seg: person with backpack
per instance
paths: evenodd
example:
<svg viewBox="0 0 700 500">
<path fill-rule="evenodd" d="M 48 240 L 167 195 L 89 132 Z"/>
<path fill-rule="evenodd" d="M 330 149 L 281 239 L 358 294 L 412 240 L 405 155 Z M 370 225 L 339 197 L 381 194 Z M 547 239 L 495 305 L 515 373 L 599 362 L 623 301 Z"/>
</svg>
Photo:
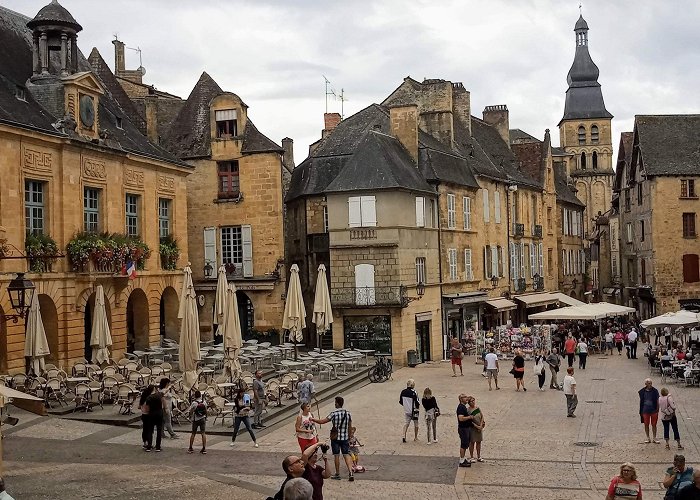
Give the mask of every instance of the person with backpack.
<svg viewBox="0 0 700 500">
<path fill-rule="evenodd" d="M 201 392 L 197 390 L 194 395 L 194 400 L 189 407 L 188 412 L 192 418 L 192 432 L 190 438 L 189 447 L 187 452 L 190 454 L 194 453 L 193 444 L 197 431 L 200 430 L 202 439 L 202 448 L 200 452 L 202 454 L 206 454 L 206 432 L 207 406 L 206 402 Z"/>
<path fill-rule="evenodd" d="M 155 385 L 149 385 L 142 391 L 139 402 L 139 408 L 141 412 L 142 430 L 142 441 L 144 450 L 148 449 L 149 433 L 152 439 L 153 426 L 150 426 L 148 408 L 145 403 L 147 399 L 155 389 Z"/>
<path fill-rule="evenodd" d="M 145 400 L 145 405 L 147 408 L 147 422 L 148 426 L 147 441 L 147 447 L 144 449 L 149 453 L 153 448 L 153 429 L 156 428 L 156 442 L 155 451 L 160 453 L 164 426 L 163 405 L 163 397 L 161 392 L 154 388 Z"/>
<path fill-rule="evenodd" d="M 664 438 L 666 445 L 666 449 L 670 449 L 669 440 L 669 427 L 673 428 L 674 439 L 677 443 L 678 449 L 683 450 L 683 446 L 681 445 L 676 414 L 676 404 L 666 387 L 661 389 L 658 406 L 660 415 L 661 415 L 664 432 Z"/>
<path fill-rule="evenodd" d="M 173 392 L 171 383 L 169 378 L 164 378 L 160 380 L 158 389 L 161 393 L 163 398 L 163 415 L 164 429 L 168 432 L 171 439 L 177 439 L 178 437 L 174 431 L 172 425 L 172 411 L 174 403 L 173 402 L 175 396 Z"/>
<path fill-rule="evenodd" d="M 668 468 L 662 484 L 667 489 L 663 500 L 674 500 L 678 498 L 678 493 L 687 486 L 693 483 L 693 477 L 694 471 L 692 467 L 687 467 L 684 455 L 674 455 L 673 466 Z"/>
</svg>

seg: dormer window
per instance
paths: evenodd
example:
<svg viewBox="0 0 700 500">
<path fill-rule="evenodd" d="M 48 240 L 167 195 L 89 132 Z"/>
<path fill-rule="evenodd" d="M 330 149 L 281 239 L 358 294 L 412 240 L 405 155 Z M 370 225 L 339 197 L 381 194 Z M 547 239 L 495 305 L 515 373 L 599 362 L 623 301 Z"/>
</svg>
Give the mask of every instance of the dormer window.
<svg viewBox="0 0 700 500">
<path fill-rule="evenodd" d="M 123 130 L 123 122 L 121 117 L 115 117 L 116 121 L 116 127 L 121 130 L 122 128 Z"/>
<path fill-rule="evenodd" d="M 217 138 L 228 139 L 238 136 L 237 125 L 237 112 L 233 109 L 229 109 L 227 110 L 219 110 L 215 111 L 215 115 Z"/>
<path fill-rule="evenodd" d="M 24 87 L 20 86 L 16 86 L 15 92 L 15 96 L 18 100 L 25 101 L 26 101 L 26 90 Z"/>
</svg>

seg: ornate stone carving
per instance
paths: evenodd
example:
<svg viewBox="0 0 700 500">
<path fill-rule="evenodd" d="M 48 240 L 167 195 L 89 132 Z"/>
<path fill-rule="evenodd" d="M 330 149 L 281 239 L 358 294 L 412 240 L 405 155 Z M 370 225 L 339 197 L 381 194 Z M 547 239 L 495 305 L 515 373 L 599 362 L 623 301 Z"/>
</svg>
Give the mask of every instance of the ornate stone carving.
<svg viewBox="0 0 700 500">
<path fill-rule="evenodd" d="M 144 184 L 144 172 L 140 170 L 132 169 L 134 168 L 126 168 L 124 172 L 124 184 L 128 186 L 137 187 L 142 188 Z"/>
<path fill-rule="evenodd" d="M 157 180 L 157 186 L 159 191 L 164 192 L 174 193 L 175 189 L 175 181 L 174 177 L 163 175 L 158 175 Z"/>
<path fill-rule="evenodd" d="M 100 180 L 106 180 L 106 166 L 104 161 L 94 158 L 86 157 L 82 157 L 82 167 L 81 169 L 83 177 Z"/>
<path fill-rule="evenodd" d="M 46 171 L 51 170 L 52 162 L 52 153 L 24 146 L 23 149 L 22 162 L 24 167 L 29 169 Z"/>
</svg>

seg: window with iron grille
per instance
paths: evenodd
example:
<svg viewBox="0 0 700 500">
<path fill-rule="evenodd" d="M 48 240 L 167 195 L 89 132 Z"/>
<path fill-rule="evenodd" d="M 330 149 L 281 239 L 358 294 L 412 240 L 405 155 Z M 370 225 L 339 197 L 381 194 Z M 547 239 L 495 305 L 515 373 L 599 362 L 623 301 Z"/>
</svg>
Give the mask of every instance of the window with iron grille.
<svg viewBox="0 0 700 500">
<path fill-rule="evenodd" d="M 45 204 L 44 189 L 45 183 L 38 181 L 27 180 L 25 183 L 25 215 L 26 231 L 32 234 L 43 234 L 45 226 Z"/>
<path fill-rule="evenodd" d="M 95 188 L 85 187 L 84 190 L 84 232 L 99 232 L 100 226 L 99 200 L 100 190 Z"/>
<path fill-rule="evenodd" d="M 696 238 L 696 226 L 695 222 L 696 214 L 694 213 L 682 213 L 683 238 Z"/>
<path fill-rule="evenodd" d="M 125 197 L 125 215 L 126 235 L 135 237 L 139 235 L 139 216 L 138 212 L 139 204 L 139 196 L 134 194 L 129 194 L 127 193 Z"/>
<path fill-rule="evenodd" d="M 171 232 L 171 199 L 159 198 L 158 216 L 159 230 L 159 235 L 161 238 L 169 236 Z"/>
<path fill-rule="evenodd" d="M 241 226 L 228 226 L 221 228 L 221 248 L 222 262 L 225 264 L 229 263 L 233 264 L 238 268 L 243 262 L 243 245 L 242 230 Z"/>
<path fill-rule="evenodd" d="M 218 162 L 218 198 L 226 198 L 237 197 L 240 193 L 239 166 L 238 161 Z"/>
</svg>

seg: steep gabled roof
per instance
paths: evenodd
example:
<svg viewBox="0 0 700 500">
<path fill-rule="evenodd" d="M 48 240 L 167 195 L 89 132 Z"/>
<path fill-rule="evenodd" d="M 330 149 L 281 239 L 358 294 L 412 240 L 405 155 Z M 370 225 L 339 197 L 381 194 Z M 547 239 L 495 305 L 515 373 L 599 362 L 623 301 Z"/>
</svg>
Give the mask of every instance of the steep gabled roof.
<svg viewBox="0 0 700 500">
<path fill-rule="evenodd" d="M 257 129 L 250 119 L 248 118 L 243 136 L 243 145 L 241 151 L 243 153 L 254 153 L 273 152 L 282 153 L 284 152 L 283 148 L 263 134 Z"/>
<path fill-rule="evenodd" d="M 614 192 L 618 191 L 624 187 L 626 181 L 623 177 L 626 171 L 629 172 L 632 158 L 634 136 L 634 132 L 622 132 L 618 149 L 617 156 L 615 176 L 613 187 Z"/>
<path fill-rule="evenodd" d="M 574 205 L 585 208 L 587 206 L 581 201 L 580 201 L 576 195 L 576 190 L 567 183 L 567 177 L 564 164 L 558 164 L 554 166 L 554 179 L 557 201 Z"/>
<path fill-rule="evenodd" d="M 635 120 L 635 143 L 639 146 L 646 176 L 676 176 L 685 175 L 700 176 L 700 114 L 691 115 L 636 115 Z"/>
<path fill-rule="evenodd" d="M 365 134 L 352 155 L 335 178 L 326 188 L 326 192 L 340 192 L 362 190 L 404 189 L 434 194 L 435 190 L 430 186 L 420 174 L 409 153 L 396 138 L 371 129 Z"/>
<path fill-rule="evenodd" d="M 539 139 L 531 135 L 520 129 L 509 129 L 509 138 L 511 145 L 515 143 L 528 142 L 532 142 L 536 141 L 539 142 Z"/>
</svg>

